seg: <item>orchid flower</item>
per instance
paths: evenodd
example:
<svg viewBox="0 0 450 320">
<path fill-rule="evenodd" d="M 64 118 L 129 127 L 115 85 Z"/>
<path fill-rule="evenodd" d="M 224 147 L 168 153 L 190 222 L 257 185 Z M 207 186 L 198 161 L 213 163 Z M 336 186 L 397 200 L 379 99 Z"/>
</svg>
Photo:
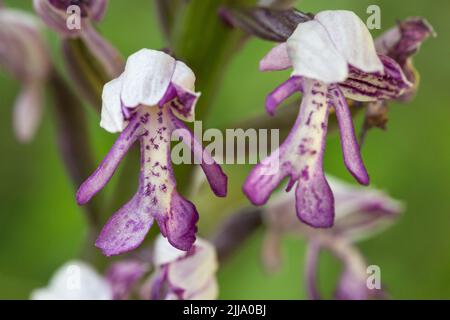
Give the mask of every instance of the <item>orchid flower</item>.
<svg viewBox="0 0 450 320">
<path fill-rule="evenodd" d="M 134 197 L 115 214 L 107 223 L 96 242 L 96 246 L 102 249 L 105 255 L 117 255 L 131 250 L 141 245 L 155 218 L 162 233 L 173 246 L 181 250 L 188 251 L 195 241 L 196 225 L 199 216 L 194 205 L 177 193 L 176 182 L 172 167 L 170 147 L 172 134 L 179 136 L 198 159 L 202 160 L 201 165 L 216 196 L 225 196 L 227 191 L 227 177 L 208 153 L 204 152 L 201 145 L 180 119 L 187 121 L 194 121 L 194 110 L 199 94 L 194 91 L 195 76 L 191 69 L 182 62 L 176 60 L 164 52 L 142 49 L 128 58 L 124 73 L 104 86 L 100 126 L 110 132 L 121 132 L 120 136 L 96 171 L 80 187 L 77 194 L 77 202 L 82 205 L 88 202 L 111 178 L 120 162 L 137 139 L 141 143 L 141 166 L 138 190 Z"/>
<path fill-rule="evenodd" d="M 28 142 L 33 138 L 41 119 L 46 80 L 49 75 L 51 67 L 48 50 L 41 32 L 39 22 L 30 14 L 16 10 L 0 7 L 0 65 L 4 68 L 21 83 L 21 91 L 15 103 L 13 117 L 13 124 L 15 133 L 18 139 L 22 142 Z"/>
<path fill-rule="evenodd" d="M 186 252 L 176 249 L 164 238 L 159 236 L 155 242 L 154 253 L 154 263 L 156 270 L 148 282 L 141 291 L 144 298 L 158 299 L 173 300 L 212 300 L 217 299 L 218 293 L 218 284 L 216 278 L 216 274 L 218 267 L 217 255 L 214 246 L 202 239 L 198 239 L 190 251 Z"/>
<path fill-rule="evenodd" d="M 296 190 L 296 211 L 300 220 L 313 227 L 332 227 L 334 220 L 334 197 L 323 172 L 322 161 L 325 148 L 329 111 L 334 110 L 338 119 L 345 165 L 358 182 L 364 185 L 369 185 L 369 177 L 362 160 L 346 98 L 358 101 L 374 101 L 399 98 L 411 85 L 397 63 L 389 57 L 377 55 L 372 38 L 364 23 L 351 11 L 324 11 L 315 15 L 314 19 L 300 24 L 288 40 L 272 49 L 259 65 L 262 71 L 282 70 L 293 67 L 292 77 L 268 96 L 266 103 L 267 112 L 273 115 L 277 106 L 295 92 L 303 92 L 303 97 L 298 118 L 288 137 L 278 150 L 265 159 L 252 170 L 242 189 L 253 204 L 262 205 L 267 202 L 271 194 L 284 178 L 289 177 L 287 192 L 298 183 Z"/>
<path fill-rule="evenodd" d="M 65 264 L 55 272 L 51 279 L 49 284 L 47 287 L 34 290 L 31 294 L 31 299 L 34 300 L 112 300 L 112 292 L 111 287 L 107 280 L 95 271 L 92 267 L 81 261 L 72 261 Z"/>
<path fill-rule="evenodd" d="M 64 38 L 81 38 L 94 56 L 102 65 L 109 76 L 114 77 L 118 76 L 123 70 L 122 58 L 120 54 L 109 42 L 99 35 L 92 24 L 92 22 L 97 22 L 101 21 L 106 11 L 108 0 L 33 0 L 35 10 L 46 24 L 52 29 Z M 73 7 L 78 7 L 78 11 L 70 11 Z"/>
<path fill-rule="evenodd" d="M 379 190 L 358 188 L 331 177 L 327 177 L 336 199 L 336 222 L 334 227 L 329 229 L 314 229 L 301 223 L 294 218 L 293 209 L 295 198 L 292 193 L 285 194 L 269 202 L 264 211 L 265 222 L 268 227 L 263 248 L 263 260 L 267 269 L 274 271 L 280 266 L 280 248 L 281 235 L 290 234 L 306 238 L 309 243 L 307 256 L 305 279 L 309 297 L 313 299 L 320 299 L 320 294 L 317 288 L 317 276 L 319 253 L 322 249 L 327 249 L 341 261 L 344 267 L 334 296 L 339 299 L 367 299 L 381 294 L 380 290 L 371 290 L 367 288 L 366 282 L 368 277 L 367 270 L 367 264 L 364 258 L 354 245 L 355 242 L 371 237 L 380 232 L 393 223 L 403 210 L 403 205 Z"/>
</svg>

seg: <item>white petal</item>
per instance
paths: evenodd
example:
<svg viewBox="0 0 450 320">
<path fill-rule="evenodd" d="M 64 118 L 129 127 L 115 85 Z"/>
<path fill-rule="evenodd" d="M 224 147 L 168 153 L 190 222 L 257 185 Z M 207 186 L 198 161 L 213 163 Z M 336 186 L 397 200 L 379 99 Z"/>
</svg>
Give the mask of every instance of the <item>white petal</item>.
<svg viewBox="0 0 450 320">
<path fill-rule="evenodd" d="M 123 76 L 121 76 L 113 80 L 104 85 L 102 96 L 102 101 L 103 101 L 101 113 L 101 119 L 100 126 L 111 133 L 120 132 L 125 128 L 125 122 L 123 116 L 121 101 L 121 97 L 122 81 Z"/>
<path fill-rule="evenodd" d="M 191 68 L 190 68 L 184 63 L 180 61 L 176 61 L 175 69 L 172 80 L 173 83 L 181 87 L 186 90 L 191 91 L 195 91 L 195 84 L 196 78 L 194 73 Z"/>
<path fill-rule="evenodd" d="M 286 43 L 281 43 L 276 46 L 270 50 L 268 54 L 260 61 L 260 71 L 271 71 L 284 70 L 290 68 L 292 64 L 287 51 L 287 47 Z"/>
<path fill-rule="evenodd" d="M 188 297 L 202 290 L 207 288 L 208 283 L 214 278 L 218 267 L 218 262 L 215 248 L 210 244 L 204 240 L 198 239 L 195 244 L 195 250 L 193 254 L 188 256 L 169 265 L 168 278 L 169 282 L 176 287 L 181 288 L 185 290 L 184 295 Z"/>
<path fill-rule="evenodd" d="M 337 50 L 324 27 L 318 21 L 309 21 L 299 25 L 292 35 L 287 41 L 288 53 L 294 69 L 293 75 L 303 76 L 309 78 L 321 81 L 327 84 L 341 82 L 347 78 L 348 74 L 348 66 L 347 62 Z"/>
<path fill-rule="evenodd" d="M 322 24 L 326 30 L 340 54 L 345 58 L 348 63 L 361 70 L 367 72 L 383 72 L 383 66 L 376 52 L 372 36 L 366 26 L 356 14 L 351 11 L 339 10 L 334 11 L 323 11 L 317 14 L 314 19 Z"/>
<path fill-rule="evenodd" d="M 186 296 L 187 300 L 215 300 L 218 298 L 219 292 L 219 288 L 218 283 L 215 277 L 208 281 L 204 288 L 200 289 L 199 291 L 192 294 L 191 296 L 187 297 Z"/>
<path fill-rule="evenodd" d="M 88 265 L 79 261 L 72 261 L 64 265 L 55 273 L 50 282 L 48 287 L 34 290 L 31 295 L 31 300 L 108 300 L 112 299 L 112 291 L 107 281 Z"/>
<path fill-rule="evenodd" d="M 173 262 L 185 256 L 187 252 L 177 249 L 170 244 L 166 238 L 160 235 L 155 239 L 154 250 L 154 255 L 153 257 L 155 266 L 159 267 L 160 266 L 169 263 Z"/>
<path fill-rule="evenodd" d="M 128 107 L 136 107 L 141 104 L 149 106 L 153 106 L 158 104 L 165 94 L 174 74 L 176 62 L 172 57 L 164 52 L 146 49 L 142 49 L 128 58 L 123 76 L 123 84 L 121 96 L 124 105 Z"/>
</svg>

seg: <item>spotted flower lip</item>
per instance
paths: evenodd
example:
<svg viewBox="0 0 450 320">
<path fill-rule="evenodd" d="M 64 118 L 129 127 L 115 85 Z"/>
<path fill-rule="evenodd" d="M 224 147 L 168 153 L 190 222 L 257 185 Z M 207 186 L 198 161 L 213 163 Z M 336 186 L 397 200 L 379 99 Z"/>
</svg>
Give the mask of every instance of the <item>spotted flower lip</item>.
<svg viewBox="0 0 450 320">
<path fill-rule="evenodd" d="M 82 184 L 77 193 L 77 203 L 86 204 L 111 178 L 120 162 L 135 141 L 139 140 L 141 147 L 141 166 L 138 190 L 134 197 L 115 214 L 107 223 L 96 242 L 96 246 L 102 249 L 105 255 L 117 255 L 131 250 L 141 245 L 155 218 L 162 233 L 174 247 L 187 252 L 195 242 L 196 224 L 199 216 L 194 205 L 179 194 L 176 189 L 176 182 L 172 167 L 170 147 L 172 134 L 177 134 L 191 151 L 204 162 L 201 165 L 216 196 L 225 196 L 227 192 L 227 178 L 220 167 L 203 149 L 199 142 L 180 119 L 190 121 L 194 120 L 194 110 L 199 94 L 194 91 L 195 76 L 190 68 L 163 52 L 146 49 L 142 49 L 129 57 L 123 74 L 118 78 L 106 84 L 103 91 L 103 102 L 100 126 L 110 132 L 121 132 L 120 136 L 96 171 Z"/>
<path fill-rule="evenodd" d="M 81 261 L 71 261 L 68 262 L 58 269 L 52 277 L 47 287 L 34 290 L 31 294 L 31 299 L 34 300 L 112 300 L 112 292 L 111 287 L 108 282 L 89 265 Z M 77 277 L 75 282 L 73 277 Z"/>
<path fill-rule="evenodd" d="M 148 282 L 141 290 L 144 298 L 171 300 L 213 300 L 218 298 L 218 285 L 216 277 L 218 266 L 217 254 L 214 246 L 205 240 L 199 238 L 190 251 L 186 252 L 178 250 L 171 246 L 165 238 L 159 236 L 155 242 L 154 253 L 154 263 L 156 270 Z"/>
<path fill-rule="evenodd" d="M 375 189 L 367 188 L 359 188 L 330 176 L 326 177 L 334 194 L 336 202 L 336 222 L 334 227 L 329 229 L 315 229 L 305 225 L 296 220 L 293 215 L 295 199 L 294 193 L 281 194 L 269 202 L 264 209 L 264 220 L 268 228 L 263 247 L 263 260 L 267 269 L 272 270 L 278 269 L 281 262 L 280 249 L 280 237 L 285 234 L 300 236 L 308 240 L 308 250 L 305 265 L 305 278 L 309 297 L 313 299 L 321 299 L 317 284 L 317 274 L 320 250 L 327 249 L 340 260 L 344 267 L 335 292 L 335 299 L 367 299 L 379 296 L 383 293 L 379 290 L 369 290 L 366 285 L 367 276 L 367 264 L 364 258 L 355 246 L 354 243 L 378 234 L 396 221 L 404 210 L 404 205 L 383 192 Z"/>
<path fill-rule="evenodd" d="M 297 120 L 289 135 L 280 148 L 253 169 L 243 187 L 244 192 L 254 205 L 264 205 L 274 190 L 286 177 L 290 178 L 286 190 L 291 190 L 298 181 L 296 191 L 296 206 L 299 219 L 310 226 L 321 228 L 331 227 L 334 222 L 334 197 L 323 172 L 322 162 L 326 140 L 328 116 L 331 109 L 336 113 L 339 126 L 344 162 L 348 170 L 358 182 L 364 185 L 369 184 L 369 177 L 362 160 L 354 129 L 351 115 L 346 99 L 361 101 L 374 101 L 397 98 L 411 85 L 396 62 L 388 57 L 377 54 L 370 34 L 363 22 L 351 11 L 325 11 L 317 14 L 313 20 L 299 24 L 297 28 L 287 42 L 277 46 L 260 62 L 260 70 L 265 71 L 281 70 L 293 67 L 292 77 L 267 96 L 266 107 L 268 114 L 273 114 L 282 102 L 296 92 L 301 92 L 303 96 Z"/>
<path fill-rule="evenodd" d="M 41 26 L 37 20 L 30 14 L 17 10 L 0 7 L 0 65 L 21 83 L 21 91 L 15 102 L 13 117 L 13 125 L 16 136 L 22 142 L 29 142 L 34 136 L 41 119 L 45 87 L 44 87 L 50 73 L 51 65 L 48 50 L 41 32 Z"/>
</svg>

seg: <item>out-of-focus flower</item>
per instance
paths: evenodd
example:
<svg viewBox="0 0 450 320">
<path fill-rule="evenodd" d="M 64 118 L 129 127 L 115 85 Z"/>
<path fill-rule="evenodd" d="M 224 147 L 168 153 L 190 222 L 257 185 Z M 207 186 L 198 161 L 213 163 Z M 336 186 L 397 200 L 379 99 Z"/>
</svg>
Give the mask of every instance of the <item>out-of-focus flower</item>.
<svg viewBox="0 0 450 320">
<path fill-rule="evenodd" d="M 0 7 L 0 65 L 4 68 L 21 83 L 21 91 L 15 103 L 13 117 L 13 122 L 15 133 L 18 139 L 23 142 L 27 142 L 32 139 L 40 122 L 46 82 L 50 72 L 51 66 L 48 51 L 40 29 L 39 23 L 33 16 L 21 11 Z"/>
<path fill-rule="evenodd" d="M 172 133 L 182 138 L 183 142 L 194 154 L 206 175 L 212 189 L 217 196 L 225 196 L 227 191 L 227 178 L 219 166 L 208 153 L 204 152 L 201 145 L 181 120 L 194 121 L 194 109 L 199 95 L 194 89 L 195 76 L 190 68 L 163 52 L 146 49 L 142 49 L 128 58 L 124 73 L 118 78 L 105 85 L 103 92 L 103 101 L 101 126 L 109 132 L 121 132 L 120 136 L 106 157 L 92 176 L 88 178 L 78 190 L 77 199 L 78 204 L 85 204 L 109 181 L 122 159 L 136 140 L 140 140 L 141 150 L 141 167 L 138 190 L 134 197 L 111 218 L 102 231 L 96 243 L 105 255 L 116 255 L 133 249 L 140 245 L 155 219 L 156 219 L 162 233 L 172 245 L 181 250 L 188 251 L 194 243 L 198 216 L 195 206 L 178 194 L 171 162 L 171 143 Z"/>
<path fill-rule="evenodd" d="M 34 6 L 39 15 L 40 15 L 47 25 L 57 32 L 70 37 L 79 35 L 85 28 L 89 26 L 92 21 L 97 22 L 101 21 L 106 11 L 108 0 L 34 0 Z M 79 22 L 79 27 L 75 24 Z M 79 18 L 79 21 L 74 19 Z"/>
<path fill-rule="evenodd" d="M 46 24 L 64 38 L 81 38 L 93 56 L 99 61 L 106 72 L 111 78 L 116 77 L 123 71 L 123 60 L 119 52 L 106 40 L 98 33 L 92 23 L 100 21 L 103 17 L 108 4 L 108 0 L 33 0 L 34 8 Z"/>
<path fill-rule="evenodd" d="M 140 261 L 136 260 L 126 260 L 124 261 L 116 262 L 109 268 L 106 274 L 106 278 L 111 285 L 113 298 L 115 300 L 125 300 L 129 299 L 134 290 L 139 284 L 140 281 L 145 274 L 149 269 L 149 265 Z"/>
<path fill-rule="evenodd" d="M 411 85 L 397 63 L 389 57 L 377 55 L 372 38 L 364 23 L 351 11 L 324 11 L 316 14 L 313 20 L 299 24 L 297 28 L 287 41 L 275 47 L 261 62 L 260 67 L 262 71 L 282 70 L 293 67 L 292 77 L 268 96 L 266 103 L 267 113 L 273 114 L 279 104 L 296 92 L 302 92 L 303 96 L 299 114 L 296 122 L 288 137 L 278 150 L 255 167 L 244 184 L 244 192 L 254 205 L 261 205 L 266 203 L 271 194 L 284 178 L 289 177 L 287 192 L 298 183 L 296 190 L 296 211 L 300 220 L 313 227 L 332 227 L 334 220 L 334 201 L 332 192 L 324 176 L 322 162 L 325 146 L 329 111 L 333 109 L 338 120 L 345 165 L 358 182 L 365 185 L 369 184 L 369 178 L 362 160 L 346 98 L 358 101 L 374 101 L 399 98 Z"/>
<path fill-rule="evenodd" d="M 112 292 L 110 284 L 90 266 L 80 261 L 72 261 L 65 264 L 59 269 L 55 273 L 52 277 L 47 287 L 34 290 L 31 294 L 31 299 L 36 300 L 108 300 L 112 299 Z"/>
<path fill-rule="evenodd" d="M 162 299 L 169 300 L 210 300 L 217 299 L 218 295 L 218 287 L 216 276 L 218 265 L 216 250 L 211 244 L 202 239 L 198 239 L 190 250 L 186 252 L 175 249 L 165 238 L 159 236 L 155 242 L 154 253 L 154 263 L 156 270 L 150 279 L 141 291 L 144 298 L 146 299 L 150 298 L 156 300 Z"/>
<path fill-rule="evenodd" d="M 305 270 L 305 279 L 309 297 L 313 299 L 320 299 L 317 283 L 317 274 L 319 254 L 320 250 L 324 249 L 328 250 L 340 260 L 344 267 L 335 292 L 335 298 L 342 299 L 366 299 L 382 296 L 381 290 L 369 289 L 366 284 L 368 276 L 367 271 L 367 263 L 354 244 L 358 241 L 370 237 L 383 230 L 394 222 L 403 210 L 403 205 L 379 190 L 357 188 L 333 178 L 328 177 L 331 188 L 334 193 L 336 202 L 336 222 L 334 227 L 329 229 L 314 229 L 299 222 L 294 216 L 293 207 L 296 199 L 292 193 L 281 195 L 269 203 L 264 210 L 264 217 L 267 231 L 263 247 L 263 260 L 266 267 L 269 271 L 275 271 L 281 264 L 280 245 L 281 237 L 286 234 L 296 235 L 307 239 L 309 245 Z"/>
</svg>

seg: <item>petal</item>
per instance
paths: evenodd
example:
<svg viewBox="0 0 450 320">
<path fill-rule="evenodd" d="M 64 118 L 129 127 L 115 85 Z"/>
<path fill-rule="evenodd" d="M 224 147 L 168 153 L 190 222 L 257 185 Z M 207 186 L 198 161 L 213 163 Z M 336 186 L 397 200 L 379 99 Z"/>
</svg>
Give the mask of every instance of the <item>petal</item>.
<svg viewBox="0 0 450 320">
<path fill-rule="evenodd" d="M 419 50 L 422 43 L 430 36 L 436 36 L 433 28 L 427 20 L 419 17 L 411 17 L 401 22 L 377 38 L 375 42 L 378 53 L 389 56 L 399 63 L 404 68 L 407 60 Z"/>
<path fill-rule="evenodd" d="M 111 288 L 107 281 L 90 266 L 83 262 L 79 261 L 72 261 L 65 264 L 56 271 L 49 283 L 48 287 L 34 290 L 31 295 L 31 300 L 108 300 L 112 299 L 112 293 Z"/>
<path fill-rule="evenodd" d="M 337 300 L 368 300 L 370 297 L 365 278 L 359 277 L 346 268 L 340 278 L 334 295 Z"/>
<path fill-rule="evenodd" d="M 384 74 L 376 73 L 366 73 L 352 67 L 350 69 L 350 74 L 348 78 L 345 82 L 341 82 L 339 85 L 345 96 L 350 99 L 364 102 L 382 100 L 395 99 L 401 96 L 406 90 L 411 88 L 412 84 L 408 81 L 401 68 L 394 60 L 386 56 L 379 56 L 384 66 Z"/>
<path fill-rule="evenodd" d="M 365 72 L 383 72 L 383 66 L 376 52 L 374 43 L 371 35 L 365 24 L 361 20 L 354 12 L 342 10 L 335 10 L 331 11 L 323 11 L 317 14 L 314 19 L 319 22 L 323 26 L 336 47 L 338 52 L 343 56 L 347 63 Z"/>
<path fill-rule="evenodd" d="M 100 35 L 92 25 L 86 24 L 81 35 L 86 45 L 94 57 L 98 60 L 105 70 L 108 76 L 112 78 L 118 77 L 123 71 L 124 67 L 124 62 L 122 57 L 118 50 L 114 47 L 104 38 Z"/>
<path fill-rule="evenodd" d="M 43 92 L 42 83 L 30 83 L 32 84 L 25 85 L 16 100 L 13 112 L 13 124 L 15 133 L 18 140 L 25 143 L 31 141 L 35 134 L 40 122 L 41 122 L 42 114 Z"/>
<path fill-rule="evenodd" d="M 126 125 L 122 109 L 122 105 L 120 95 L 121 94 L 122 82 L 123 77 L 121 76 L 105 84 L 103 89 L 102 96 L 102 101 L 103 101 L 101 113 L 101 119 L 100 126 L 109 132 L 114 133 L 123 131 Z"/>
<path fill-rule="evenodd" d="M 319 261 L 319 256 L 321 248 L 319 243 L 317 243 L 312 239 L 308 244 L 306 259 L 305 264 L 305 280 L 307 292 L 309 299 L 314 300 L 320 300 L 321 298 L 319 291 L 317 274 Z"/>
<path fill-rule="evenodd" d="M 266 110 L 268 114 L 273 116 L 277 107 L 285 100 L 293 94 L 298 91 L 302 91 L 303 79 L 297 76 L 292 76 L 287 81 L 282 84 L 267 96 L 266 101 Z"/>
<path fill-rule="evenodd" d="M 345 98 L 340 89 L 336 86 L 330 86 L 330 101 L 334 108 L 339 126 L 340 138 L 342 150 L 343 150 L 344 162 L 348 170 L 355 178 L 358 182 L 364 185 L 369 185 L 369 177 L 362 159 L 359 146 L 356 137 L 351 114 Z"/>
<path fill-rule="evenodd" d="M 327 177 L 334 194 L 336 202 L 336 227 L 333 229 L 335 233 L 352 241 L 357 241 L 368 238 L 390 226 L 400 215 L 404 210 L 404 205 L 400 202 L 390 197 L 386 194 L 378 190 L 369 188 L 358 188 L 332 177 Z"/>
<path fill-rule="evenodd" d="M 187 256 L 170 264 L 168 268 L 168 280 L 171 286 L 183 290 L 183 296 L 187 298 L 198 293 L 200 291 L 205 290 L 215 276 L 218 269 L 218 264 L 216 251 L 212 245 L 202 239 L 198 239 L 191 251 Z"/>
<path fill-rule="evenodd" d="M 198 213 L 193 203 L 185 199 L 175 191 L 174 191 L 171 196 L 169 211 L 162 214 L 157 214 L 156 218 L 162 234 L 167 237 L 169 242 L 175 247 L 181 250 L 188 251 L 192 246 L 195 241 L 197 229 L 196 225 L 198 221 L 199 217 Z"/>
<path fill-rule="evenodd" d="M 89 15 L 92 19 L 96 21 L 100 21 L 102 20 L 107 8 L 108 4 L 108 0 L 96 0 L 91 2 L 90 3 L 89 11 Z"/>
<path fill-rule="evenodd" d="M 195 93 L 195 75 L 191 69 L 181 61 L 177 61 L 172 81 L 164 97 L 160 103 L 162 105 L 169 103 L 174 114 L 182 120 L 190 122 L 194 121 L 195 117 L 195 107 L 201 93 Z"/>
<path fill-rule="evenodd" d="M 101 232 L 95 244 L 99 248 L 101 249 L 104 255 L 109 256 L 118 255 L 132 250 L 136 248 L 142 243 L 154 220 L 152 215 L 151 208 L 146 199 L 138 192 L 133 198 L 116 213 L 112 217 L 107 223 Z"/>
<path fill-rule="evenodd" d="M 172 246 L 166 238 L 160 235 L 155 239 L 153 250 L 153 264 L 157 267 L 161 267 L 166 264 L 174 262 L 186 256 L 186 252 L 178 249 Z"/>
<path fill-rule="evenodd" d="M 186 126 L 185 124 L 174 117 L 172 117 L 172 122 L 177 130 L 174 132 L 174 136 L 178 136 L 194 154 L 195 159 L 195 163 L 200 163 L 201 166 L 209 183 L 211 188 L 216 195 L 220 197 L 225 197 L 227 193 L 227 185 L 228 179 L 221 167 L 208 152 L 206 152 L 201 144 L 198 140 Z"/>
<path fill-rule="evenodd" d="M 112 147 L 102 162 L 96 170 L 79 188 L 76 196 L 78 204 L 82 205 L 86 203 L 98 192 L 106 185 L 113 175 L 118 166 L 129 149 L 142 133 L 142 130 L 139 117 L 135 117 L 130 122 L 126 128 L 121 134 Z"/>
<path fill-rule="evenodd" d="M 33 0 L 34 9 L 47 25 L 52 29 L 62 35 L 72 37 L 77 35 L 81 32 L 77 29 L 70 30 L 67 26 L 67 16 L 65 10 L 60 10 L 56 8 L 47 0 Z"/>
<path fill-rule="evenodd" d="M 194 73 L 191 68 L 190 68 L 184 63 L 180 61 L 176 61 L 175 70 L 172 79 L 172 83 L 181 88 L 188 91 L 195 91 L 195 84 L 196 78 Z"/>
<path fill-rule="evenodd" d="M 200 96 L 200 94 L 192 91 L 185 90 L 184 88 L 172 83 L 169 89 L 173 91 L 174 98 L 170 102 L 170 106 L 174 114 L 180 119 L 184 121 L 191 122 L 195 120 L 195 107 Z"/>
<path fill-rule="evenodd" d="M 38 20 L 32 14 L 17 10 L 7 8 L 0 10 L 0 41 L 1 45 L 0 56 L 0 65 L 6 69 L 9 73 L 23 84 L 28 85 L 40 83 L 41 87 L 47 79 L 51 68 L 49 51 L 46 44 L 41 28 L 42 27 Z"/>
<path fill-rule="evenodd" d="M 292 65 L 287 49 L 287 43 L 281 43 L 276 46 L 270 50 L 268 54 L 260 61 L 260 65 L 259 67 L 260 71 L 275 71 L 289 69 Z"/>
<path fill-rule="evenodd" d="M 282 262 L 282 258 L 281 251 L 282 251 L 281 244 L 280 233 L 270 230 L 270 225 L 269 230 L 265 233 L 262 246 L 262 260 L 265 271 L 269 273 L 273 273 L 281 269 Z"/>
<path fill-rule="evenodd" d="M 113 300 L 124 300 L 128 299 L 134 287 L 137 283 L 144 275 L 148 269 L 148 266 L 145 264 L 135 260 L 127 260 L 114 263 L 106 272 L 106 277 L 112 288 L 113 296 Z"/>
<path fill-rule="evenodd" d="M 168 88 L 175 70 L 176 63 L 174 59 L 164 52 L 146 49 L 142 49 L 135 53 L 128 58 L 123 76 L 123 83 L 121 95 L 123 103 L 126 107 L 136 107 L 141 104 L 149 106 L 157 106 L 164 96 Z"/>
<path fill-rule="evenodd" d="M 335 83 L 343 81 L 348 77 L 348 63 L 336 48 L 325 28 L 318 21 L 309 21 L 299 25 L 287 42 L 288 53 L 294 69 L 293 75 L 303 76 L 309 78 L 321 81 L 327 83 Z"/>
<path fill-rule="evenodd" d="M 190 294 L 186 296 L 186 300 L 216 300 L 218 297 L 219 293 L 219 289 L 218 282 L 215 277 L 209 280 L 204 286 L 204 287 L 193 293 L 187 292 Z"/>
</svg>

